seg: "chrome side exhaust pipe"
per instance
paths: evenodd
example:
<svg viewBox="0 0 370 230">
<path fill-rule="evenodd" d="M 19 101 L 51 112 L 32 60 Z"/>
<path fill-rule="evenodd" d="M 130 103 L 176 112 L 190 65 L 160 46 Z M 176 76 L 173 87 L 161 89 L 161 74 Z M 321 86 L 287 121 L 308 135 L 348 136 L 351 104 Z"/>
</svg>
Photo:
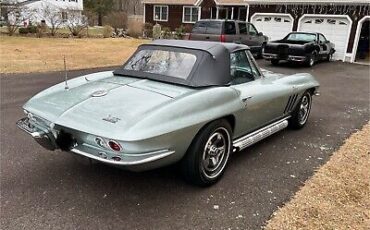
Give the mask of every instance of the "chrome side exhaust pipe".
<svg viewBox="0 0 370 230">
<path fill-rule="evenodd" d="M 244 136 L 240 138 L 235 140 L 233 143 L 234 149 L 233 147 L 233 152 L 241 151 L 242 150 L 266 138 L 267 137 L 272 135 L 288 127 L 288 119 L 291 117 L 288 117 L 273 123 L 269 125 Z"/>
</svg>

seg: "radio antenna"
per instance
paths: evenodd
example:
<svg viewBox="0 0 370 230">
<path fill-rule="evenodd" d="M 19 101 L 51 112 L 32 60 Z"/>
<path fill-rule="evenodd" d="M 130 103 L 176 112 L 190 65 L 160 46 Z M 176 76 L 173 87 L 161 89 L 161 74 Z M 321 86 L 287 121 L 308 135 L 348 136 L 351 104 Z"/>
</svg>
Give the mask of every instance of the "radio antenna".
<svg viewBox="0 0 370 230">
<path fill-rule="evenodd" d="M 65 80 L 65 90 L 69 90 L 68 81 L 68 75 L 66 62 L 66 58 L 64 55 L 64 66 Z"/>
</svg>

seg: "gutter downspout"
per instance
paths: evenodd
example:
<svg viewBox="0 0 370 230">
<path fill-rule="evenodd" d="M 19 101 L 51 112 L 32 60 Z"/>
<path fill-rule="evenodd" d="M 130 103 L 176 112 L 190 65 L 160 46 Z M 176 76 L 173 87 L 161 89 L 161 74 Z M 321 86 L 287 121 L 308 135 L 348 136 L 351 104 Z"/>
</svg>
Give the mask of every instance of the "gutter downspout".
<svg viewBox="0 0 370 230">
<path fill-rule="evenodd" d="M 146 21 L 146 5 L 144 2 L 143 7 L 144 7 L 143 10 L 143 22 L 145 25 Z"/>
<path fill-rule="evenodd" d="M 249 4 L 244 5 L 247 7 L 246 20 L 248 23 L 249 21 L 250 7 L 250 5 Z"/>
</svg>

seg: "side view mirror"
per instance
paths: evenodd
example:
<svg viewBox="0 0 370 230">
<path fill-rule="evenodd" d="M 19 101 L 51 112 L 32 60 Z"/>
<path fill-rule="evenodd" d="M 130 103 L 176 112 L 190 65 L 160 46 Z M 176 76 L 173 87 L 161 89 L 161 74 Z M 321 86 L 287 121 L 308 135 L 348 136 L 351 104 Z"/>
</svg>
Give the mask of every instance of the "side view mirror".
<svg viewBox="0 0 370 230">
<path fill-rule="evenodd" d="M 330 43 L 329 39 L 328 41 L 327 39 L 326 43 Z"/>
<path fill-rule="evenodd" d="M 258 36 L 263 36 L 263 34 L 264 33 L 260 32 L 259 31 Z"/>
</svg>

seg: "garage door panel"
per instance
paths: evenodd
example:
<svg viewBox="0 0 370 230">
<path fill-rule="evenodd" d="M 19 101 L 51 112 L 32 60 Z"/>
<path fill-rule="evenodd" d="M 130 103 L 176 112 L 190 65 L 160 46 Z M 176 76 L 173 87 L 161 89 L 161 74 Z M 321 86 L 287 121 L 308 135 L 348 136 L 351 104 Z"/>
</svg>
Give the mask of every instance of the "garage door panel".
<svg viewBox="0 0 370 230">
<path fill-rule="evenodd" d="M 255 14 L 252 18 L 251 22 L 255 25 L 258 31 L 262 32 L 272 40 L 276 40 L 284 38 L 286 35 L 292 31 L 293 24 L 293 20 L 287 15 L 283 15 L 273 14 L 269 15 L 259 14 Z"/>
<path fill-rule="evenodd" d="M 326 38 L 335 44 L 336 53 L 334 54 L 333 59 L 338 60 L 343 60 L 346 53 L 346 49 L 348 42 L 349 28 L 350 30 L 351 22 L 344 16 L 343 18 L 333 17 L 327 16 L 329 17 L 302 16 L 304 17 L 300 23 L 300 27 L 299 31 L 308 32 L 318 32 L 324 34 Z"/>
</svg>

